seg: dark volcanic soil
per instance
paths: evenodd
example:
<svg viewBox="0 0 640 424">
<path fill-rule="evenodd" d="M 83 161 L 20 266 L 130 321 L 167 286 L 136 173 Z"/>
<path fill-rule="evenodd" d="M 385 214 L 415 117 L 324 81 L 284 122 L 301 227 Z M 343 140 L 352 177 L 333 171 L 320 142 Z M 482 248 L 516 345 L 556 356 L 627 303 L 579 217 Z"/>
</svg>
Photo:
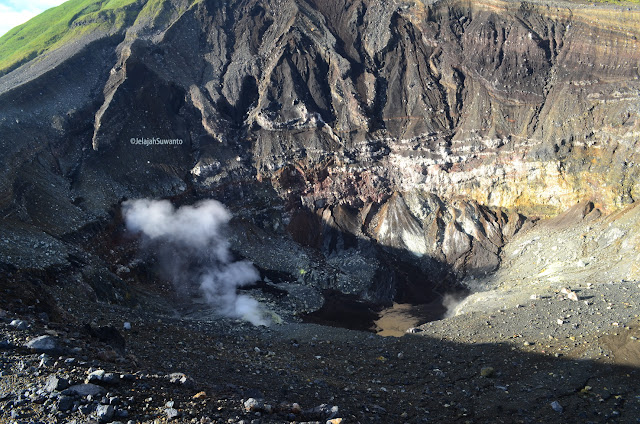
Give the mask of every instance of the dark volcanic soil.
<svg viewBox="0 0 640 424">
<path fill-rule="evenodd" d="M 145 306 L 132 309 L 102 305 L 76 304 L 67 296 L 63 307 L 80 312 L 66 313 L 59 321 L 46 323 L 24 309 L 22 315 L 2 311 L 2 346 L 0 388 L 0 422 L 86 422 L 112 403 L 115 415 L 102 421 L 159 422 L 172 421 L 234 423 L 302 422 L 385 423 L 460 422 L 464 423 L 635 422 L 640 413 L 639 369 L 615 364 L 625 355 L 638 356 L 640 329 L 636 318 L 610 332 L 583 336 L 584 344 L 612 347 L 604 357 L 595 360 L 577 359 L 566 348 L 566 341 L 544 342 L 545 336 L 522 338 L 512 335 L 481 342 L 473 342 L 474 326 L 485 325 L 486 315 L 469 314 L 466 322 L 442 321 L 418 333 L 398 338 L 311 324 L 289 323 L 264 328 L 226 319 L 207 319 L 207 310 L 193 311 L 188 319 L 166 312 L 166 306 L 158 301 L 155 308 L 166 313 L 151 313 L 152 297 Z M 81 384 L 94 369 L 115 373 L 114 382 L 93 381 L 105 388 L 104 395 L 89 397 L 71 396 L 43 390 L 48 377 L 54 375 Z M 44 334 L 52 334 L 62 347 L 58 353 L 42 356 L 21 346 L 28 340 Z M 117 337 L 97 339 L 98 329 L 109 326 L 117 328 L 127 342 L 125 351 L 117 350 Z M 503 312 L 518 325 L 530 315 L 523 307 Z M 31 326 L 21 331 L 9 323 L 19 317 Z M 252 412 L 243 406 L 250 397 L 259 401 Z M 131 330 L 123 330 L 124 322 L 131 322 Z M 86 329 L 86 322 L 94 329 L 92 337 Z"/>
</svg>

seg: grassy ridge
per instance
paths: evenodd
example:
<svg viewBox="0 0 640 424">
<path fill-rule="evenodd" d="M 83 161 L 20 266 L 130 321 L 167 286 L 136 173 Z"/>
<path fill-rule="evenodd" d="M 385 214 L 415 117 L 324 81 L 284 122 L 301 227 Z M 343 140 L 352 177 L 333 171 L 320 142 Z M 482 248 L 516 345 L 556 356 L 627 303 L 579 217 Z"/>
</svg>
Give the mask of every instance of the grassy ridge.
<svg viewBox="0 0 640 424">
<path fill-rule="evenodd" d="M 135 18 L 142 7 L 142 3 L 137 0 L 70 0 L 60 6 L 50 9 L 8 32 L 0 38 L 0 76 L 47 51 L 57 47 L 81 35 L 102 29 L 108 31 L 120 29 L 125 23 Z"/>
<path fill-rule="evenodd" d="M 83 35 L 99 30 L 110 32 L 119 31 L 124 25 L 130 25 L 137 20 L 149 20 L 155 24 L 167 24 L 170 16 L 176 13 L 181 14 L 200 0 L 191 0 L 180 4 L 180 9 L 175 9 L 170 0 L 70 0 L 57 7 L 49 9 L 25 23 L 12 29 L 0 38 L 0 77 L 36 57 Z"/>
</svg>

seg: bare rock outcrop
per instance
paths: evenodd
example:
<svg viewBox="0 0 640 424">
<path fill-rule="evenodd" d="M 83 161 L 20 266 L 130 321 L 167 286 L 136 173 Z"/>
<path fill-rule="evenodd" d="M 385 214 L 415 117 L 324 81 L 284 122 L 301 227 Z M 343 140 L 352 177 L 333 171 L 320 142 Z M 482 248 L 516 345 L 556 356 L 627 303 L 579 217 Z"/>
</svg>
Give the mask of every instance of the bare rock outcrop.
<svg viewBox="0 0 640 424">
<path fill-rule="evenodd" d="M 602 211 L 614 211 L 638 198 L 638 143 L 640 139 L 640 10 L 636 6 L 592 5 L 568 2 L 446 1 L 412 1 L 236 0 L 227 2 L 170 0 L 135 4 L 124 27 L 93 35 L 72 48 L 55 50 L 0 77 L 0 228 L 17 228 L 29 240 L 44 240 L 43 232 L 68 246 L 56 249 L 55 264 L 66 250 L 81 258 L 86 243 L 115 219 L 120 200 L 138 197 L 168 197 L 181 201 L 212 196 L 226 203 L 243 223 L 265 237 L 240 237 L 260 244 L 233 247 L 268 270 L 297 274 L 293 259 L 284 264 L 256 251 L 270 237 L 295 243 L 299 261 L 315 271 L 294 278 L 301 282 L 388 301 L 418 279 L 407 275 L 431 275 L 422 290 L 465 275 L 485 275 L 500 266 L 502 248 L 532 217 L 551 216 L 586 198 Z M 0 262 L 17 269 L 37 256 L 14 250 L 3 250 Z M 81 261 L 99 267 L 111 259 L 99 253 Z M 391 257 L 401 259 L 411 272 L 394 271 Z"/>
</svg>

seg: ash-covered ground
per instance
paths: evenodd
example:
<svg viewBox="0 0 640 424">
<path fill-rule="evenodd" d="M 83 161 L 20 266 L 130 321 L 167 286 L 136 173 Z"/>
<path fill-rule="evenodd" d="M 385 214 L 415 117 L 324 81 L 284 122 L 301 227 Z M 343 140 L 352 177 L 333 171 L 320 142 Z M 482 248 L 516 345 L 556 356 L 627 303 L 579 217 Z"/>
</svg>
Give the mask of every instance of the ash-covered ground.
<svg viewBox="0 0 640 424">
<path fill-rule="evenodd" d="M 14 423 L 124 422 L 246 423 L 438 423 L 451 422 L 474 423 L 633 423 L 640 417 L 640 389 L 638 385 L 640 358 L 640 323 L 638 317 L 639 281 L 622 279 L 612 271 L 626 271 L 605 261 L 608 249 L 600 247 L 598 260 L 575 265 L 571 249 L 555 250 L 544 243 L 568 240 L 586 224 L 594 241 L 614 228 L 626 232 L 623 216 L 585 220 L 578 207 L 562 219 L 540 224 L 519 237 L 503 270 L 475 284 L 476 291 L 457 305 L 451 304 L 451 317 L 411 328 L 401 337 L 385 337 L 369 332 L 303 323 L 291 316 L 269 326 L 254 326 L 243 320 L 219 317 L 206 302 L 191 303 L 178 299 L 171 285 L 140 288 L 137 307 L 86 301 L 84 296 L 54 284 L 46 289 L 52 294 L 48 304 L 36 288 L 3 282 L 1 330 L 0 422 Z M 420 308 L 403 305 L 383 312 L 377 326 L 388 330 L 400 321 L 392 313 L 418 314 Z M 532 267 L 557 270 L 536 275 L 535 283 L 523 281 L 518 271 L 533 275 Z M 523 270 L 522 243 L 530 247 L 529 268 Z M 624 245 L 634 246 L 621 238 L 615 251 L 618 258 L 626 258 Z M 544 264 L 551 259 L 564 264 L 564 271 Z"/>
</svg>

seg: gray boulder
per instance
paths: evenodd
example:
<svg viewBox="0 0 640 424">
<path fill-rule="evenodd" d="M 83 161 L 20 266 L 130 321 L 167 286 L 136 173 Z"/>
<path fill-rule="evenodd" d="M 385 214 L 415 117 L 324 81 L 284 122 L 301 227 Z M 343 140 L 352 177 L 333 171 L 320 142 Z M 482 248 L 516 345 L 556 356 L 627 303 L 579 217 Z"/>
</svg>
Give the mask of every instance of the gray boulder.
<svg viewBox="0 0 640 424">
<path fill-rule="evenodd" d="M 56 391 L 61 391 L 69 387 L 69 381 L 63 378 L 61 378 L 55 375 L 51 375 L 47 378 L 45 386 L 45 390 L 50 393 Z"/>
<path fill-rule="evenodd" d="M 74 385 L 63 391 L 62 393 L 66 395 L 77 395 L 83 397 L 89 396 L 90 395 L 94 397 L 99 396 L 105 395 L 107 391 L 103 387 L 93 384 L 87 383 L 89 384 L 80 384 Z"/>
<path fill-rule="evenodd" d="M 44 353 L 57 353 L 60 349 L 57 340 L 53 337 L 48 335 L 44 335 L 35 338 L 27 343 L 26 347 L 37 352 Z"/>
</svg>

